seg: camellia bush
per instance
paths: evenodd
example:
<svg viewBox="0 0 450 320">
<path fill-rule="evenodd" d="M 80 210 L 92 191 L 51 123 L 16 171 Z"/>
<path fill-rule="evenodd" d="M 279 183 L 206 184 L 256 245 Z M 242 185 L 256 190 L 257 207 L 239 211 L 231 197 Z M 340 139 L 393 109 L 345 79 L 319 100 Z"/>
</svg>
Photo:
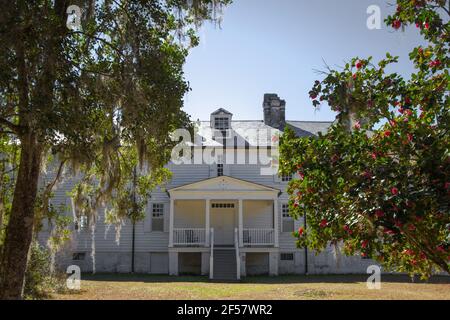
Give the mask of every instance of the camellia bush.
<svg viewBox="0 0 450 320">
<path fill-rule="evenodd" d="M 310 138 L 297 138 L 289 128 L 281 138 L 281 173 L 298 173 L 300 179 L 294 179 L 289 186 L 291 214 L 296 218 L 307 216 L 307 224 L 294 233 L 300 247 L 308 247 L 319 252 L 331 243 L 342 249 L 346 255 L 359 255 L 376 260 L 387 269 L 427 278 L 435 272 L 444 271 L 450 274 L 450 226 L 449 205 L 450 201 L 449 98 L 449 1 L 398 0 L 395 13 L 386 19 L 387 25 L 397 30 L 411 26 L 419 28 L 428 45 L 415 48 L 409 55 L 416 71 L 407 79 L 396 73 L 388 73 L 387 69 L 399 59 L 388 54 L 376 65 L 371 58 L 353 58 L 341 71 L 329 70 L 322 81 L 316 81 L 309 94 L 316 109 L 324 102 L 338 113 L 337 120 L 326 134 Z"/>
</svg>

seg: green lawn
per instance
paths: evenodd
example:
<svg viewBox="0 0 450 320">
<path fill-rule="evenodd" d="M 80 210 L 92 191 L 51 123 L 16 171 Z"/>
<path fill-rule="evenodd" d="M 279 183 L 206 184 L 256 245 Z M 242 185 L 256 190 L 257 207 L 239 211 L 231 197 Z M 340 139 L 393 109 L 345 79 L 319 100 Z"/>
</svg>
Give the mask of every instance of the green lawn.
<svg viewBox="0 0 450 320">
<path fill-rule="evenodd" d="M 431 299 L 441 299 L 450 300 L 450 277 L 435 277 L 426 283 L 417 281 L 412 283 L 410 278 L 403 276 L 382 276 L 382 290 L 368 290 L 366 286 L 366 276 L 346 275 L 334 276 L 307 276 L 249 277 L 238 283 L 229 283 L 211 282 L 205 277 L 177 277 L 142 275 L 119 275 L 105 274 L 103 275 L 82 275 L 81 291 L 53 295 L 53 299 L 130 299 L 134 300 L 147 299 L 185 299 L 189 300 L 202 299 L 260 299 L 264 300 L 279 299 Z"/>
</svg>

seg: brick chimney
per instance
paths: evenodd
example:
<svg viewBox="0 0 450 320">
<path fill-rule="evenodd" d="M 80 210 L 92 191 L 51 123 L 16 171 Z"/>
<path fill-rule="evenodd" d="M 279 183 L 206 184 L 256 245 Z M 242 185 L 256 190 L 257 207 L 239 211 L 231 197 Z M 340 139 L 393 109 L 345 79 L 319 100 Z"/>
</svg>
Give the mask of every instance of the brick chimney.
<svg viewBox="0 0 450 320">
<path fill-rule="evenodd" d="M 267 125 L 280 130 L 283 131 L 285 127 L 286 123 L 285 114 L 285 110 L 286 102 L 280 99 L 277 94 L 265 94 L 263 103 L 264 115 L 264 123 Z"/>
</svg>

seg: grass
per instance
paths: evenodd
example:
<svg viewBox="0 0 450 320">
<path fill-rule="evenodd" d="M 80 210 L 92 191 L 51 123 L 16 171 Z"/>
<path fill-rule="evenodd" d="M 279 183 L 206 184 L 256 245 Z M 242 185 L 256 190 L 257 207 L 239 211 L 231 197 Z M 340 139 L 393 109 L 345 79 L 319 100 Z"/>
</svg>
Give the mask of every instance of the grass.
<svg viewBox="0 0 450 320">
<path fill-rule="evenodd" d="M 413 283 L 409 277 L 386 275 L 382 276 L 382 285 L 381 290 L 368 290 L 366 284 L 367 277 L 363 275 L 292 276 L 268 277 L 249 277 L 238 283 L 232 283 L 210 282 L 206 277 L 177 277 L 142 275 L 121 275 L 103 274 L 101 275 L 82 275 L 81 290 L 52 296 L 53 299 L 88 300 L 122 300 L 126 299 L 135 300 L 195 300 L 200 299 L 211 300 L 218 299 L 257 300 L 287 299 L 302 300 L 339 299 L 357 299 L 384 300 L 399 299 L 450 300 L 450 277 L 435 277 L 427 282 L 417 281 Z"/>
</svg>

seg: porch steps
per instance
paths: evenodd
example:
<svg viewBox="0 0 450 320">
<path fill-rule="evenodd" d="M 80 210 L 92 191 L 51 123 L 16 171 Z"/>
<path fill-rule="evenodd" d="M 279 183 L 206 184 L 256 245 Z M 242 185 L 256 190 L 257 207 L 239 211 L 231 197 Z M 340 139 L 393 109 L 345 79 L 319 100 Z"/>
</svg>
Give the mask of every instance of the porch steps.
<svg viewBox="0 0 450 320">
<path fill-rule="evenodd" d="M 237 279 L 236 253 L 234 249 L 216 248 L 214 250 L 214 268 L 213 272 L 214 280 L 236 281 Z"/>
</svg>

